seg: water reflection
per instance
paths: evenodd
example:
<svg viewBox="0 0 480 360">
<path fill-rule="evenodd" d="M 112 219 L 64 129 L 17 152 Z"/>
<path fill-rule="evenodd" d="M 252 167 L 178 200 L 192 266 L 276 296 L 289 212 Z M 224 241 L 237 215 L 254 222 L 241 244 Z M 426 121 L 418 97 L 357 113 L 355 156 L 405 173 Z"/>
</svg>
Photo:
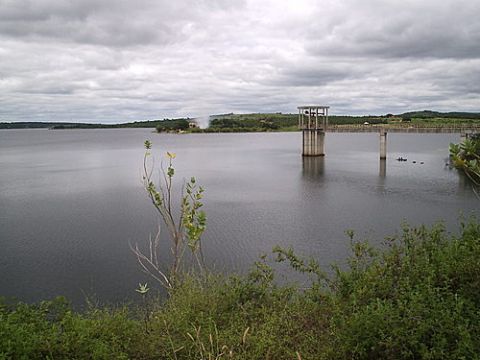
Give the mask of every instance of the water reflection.
<svg viewBox="0 0 480 360">
<path fill-rule="evenodd" d="M 379 174 L 377 182 L 377 193 L 381 194 L 382 196 L 385 195 L 386 187 L 386 159 L 380 159 L 379 162 Z"/>
<path fill-rule="evenodd" d="M 459 170 L 455 168 L 450 164 L 450 160 L 448 158 L 444 160 L 445 162 L 444 171 L 451 176 L 458 178 L 457 194 L 468 197 L 478 197 L 476 194 L 477 191 L 474 186 L 472 182 L 464 172 Z"/>
<path fill-rule="evenodd" d="M 458 189 L 457 193 L 464 196 L 469 197 L 473 197 L 478 198 L 480 201 L 480 194 L 478 193 L 478 189 L 476 188 L 474 184 L 468 177 L 465 173 L 456 169 L 453 168 L 449 170 L 454 170 L 458 175 Z"/>
<path fill-rule="evenodd" d="M 308 179 L 314 180 L 323 177 L 325 169 L 325 159 L 323 156 L 319 157 L 307 157 L 302 157 L 302 162 L 303 178 Z"/>
<path fill-rule="evenodd" d="M 386 177 L 386 159 L 380 159 L 379 170 L 379 175 L 382 179 Z"/>
</svg>

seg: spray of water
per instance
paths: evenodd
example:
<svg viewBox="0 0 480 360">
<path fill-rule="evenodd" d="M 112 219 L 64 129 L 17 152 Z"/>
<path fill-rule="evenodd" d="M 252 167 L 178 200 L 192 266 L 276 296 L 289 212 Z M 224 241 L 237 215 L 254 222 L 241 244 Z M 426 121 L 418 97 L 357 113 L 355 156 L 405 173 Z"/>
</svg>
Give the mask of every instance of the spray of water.
<svg viewBox="0 0 480 360">
<path fill-rule="evenodd" d="M 202 129 L 208 128 L 210 120 L 210 116 L 206 115 L 205 115 L 194 118 L 194 119 L 198 126 Z"/>
</svg>

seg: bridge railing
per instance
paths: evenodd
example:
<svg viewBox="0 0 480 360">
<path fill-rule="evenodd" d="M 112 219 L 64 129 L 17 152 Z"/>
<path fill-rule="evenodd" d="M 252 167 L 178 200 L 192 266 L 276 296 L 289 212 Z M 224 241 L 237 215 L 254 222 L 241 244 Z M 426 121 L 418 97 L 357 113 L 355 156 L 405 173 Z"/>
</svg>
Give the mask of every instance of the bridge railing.
<svg viewBox="0 0 480 360">
<path fill-rule="evenodd" d="M 441 132 L 460 132 L 480 132 L 480 124 L 409 124 L 360 124 L 338 125 L 329 124 L 326 130 L 329 131 L 346 131 L 373 132 L 383 130 L 387 131 L 392 130 L 402 131 L 429 130 Z"/>
</svg>

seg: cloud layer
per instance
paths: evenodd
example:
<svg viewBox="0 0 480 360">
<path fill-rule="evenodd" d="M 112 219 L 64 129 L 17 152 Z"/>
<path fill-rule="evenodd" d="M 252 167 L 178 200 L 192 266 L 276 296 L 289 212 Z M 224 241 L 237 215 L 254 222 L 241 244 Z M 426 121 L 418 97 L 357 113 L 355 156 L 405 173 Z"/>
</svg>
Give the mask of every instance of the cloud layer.
<svg viewBox="0 0 480 360">
<path fill-rule="evenodd" d="M 296 112 L 296 106 L 306 103 L 328 104 L 336 114 L 371 114 L 422 109 L 480 111 L 480 22 L 476 20 L 480 10 L 480 2 L 473 0 L 416 1 L 370 0 L 274 1 L 197 0 L 193 1 L 129 0 L 0 0 L 0 121 L 65 121 L 116 122 L 184 116 L 198 116 L 226 112 Z"/>
</svg>

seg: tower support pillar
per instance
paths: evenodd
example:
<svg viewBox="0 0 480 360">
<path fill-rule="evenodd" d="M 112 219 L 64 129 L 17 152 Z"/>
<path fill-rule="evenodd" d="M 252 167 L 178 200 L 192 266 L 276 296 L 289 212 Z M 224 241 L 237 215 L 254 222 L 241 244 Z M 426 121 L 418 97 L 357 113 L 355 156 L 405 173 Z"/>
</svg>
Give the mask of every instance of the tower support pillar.
<svg viewBox="0 0 480 360">
<path fill-rule="evenodd" d="M 324 147 L 325 132 L 319 129 L 303 129 L 302 131 L 303 143 L 303 147 L 302 156 L 325 156 Z"/>
</svg>

